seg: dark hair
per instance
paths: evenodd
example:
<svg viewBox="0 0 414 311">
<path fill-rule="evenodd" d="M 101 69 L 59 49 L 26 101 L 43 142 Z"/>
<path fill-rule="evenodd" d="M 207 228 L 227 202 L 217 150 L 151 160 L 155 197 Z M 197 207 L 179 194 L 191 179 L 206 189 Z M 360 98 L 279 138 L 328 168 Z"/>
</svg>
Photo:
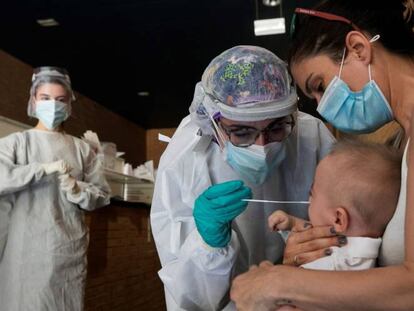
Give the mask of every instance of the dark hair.
<svg viewBox="0 0 414 311">
<path fill-rule="evenodd" d="M 360 29 L 371 37 L 380 34 L 379 42 L 390 52 L 406 56 L 414 56 L 414 37 L 411 16 L 413 12 L 414 4 L 414 0 L 384 0 L 380 1 L 366 0 L 324 0 L 314 7 L 314 10 L 326 12 L 344 17 L 348 19 Z M 345 44 L 346 34 L 355 29 L 352 26 L 343 22 L 326 20 L 319 17 L 302 14 L 297 14 L 295 31 L 292 35 L 292 42 L 289 55 L 289 63 L 311 56 L 322 54 L 329 56 L 335 61 L 340 62 Z"/>
</svg>

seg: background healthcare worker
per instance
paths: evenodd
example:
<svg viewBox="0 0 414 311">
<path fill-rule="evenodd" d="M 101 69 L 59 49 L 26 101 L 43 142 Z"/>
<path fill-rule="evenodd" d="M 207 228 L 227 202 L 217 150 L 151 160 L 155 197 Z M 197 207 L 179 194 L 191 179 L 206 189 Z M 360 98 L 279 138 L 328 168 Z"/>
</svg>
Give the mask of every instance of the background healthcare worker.
<svg viewBox="0 0 414 311">
<path fill-rule="evenodd" d="M 91 210 L 109 203 L 109 188 L 103 176 L 100 162 L 88 143 L 64 133 L 62 124 L 71 115 L 71 102 L 74 97 L 68 73 L 63 69 L 52 67 L 40 67 L 34 71 L 27 114 L 39 120 L 35 128 L 27 131 L 12 134 L 0 140 L 0 225 L 3 256 L 0 260 L 0 305 L 2 310 L 68 310 L 75 311 L 83 309 L 84 292 L 88 241 L 88 233 L 84 220 L 83 210 Z"/>
<path fill-rule="evenodd" d="M 307 200 L 316 165 L 327 152 L 334 140 L 331 134 L 321 121 L 309 115 L 297 111 L 297 94 L 287 70 L 286 64 L 268 50 L 253 46 L 236 46 L 215 57 L 204 71 L 201 82 L 197 83 L 194 98 L 190 108 L 190 115 L 183 119 L 161 159 L 158 171 L 151 211 L 151 225 L 162 267 L 158 274 L 164 284 L 168 310 L 220 310 L 224 307 L 235 308 L 229 302 L 229 288 L 233 276 L 247 270 L 249 266 L 266 259 L 276 263 L 283 256 L 284 242 L 279 234 L 270 232 L 266 226 L 268 216 L 278 208 L 306 217 L 307 205 L 278 205 L 266 203 L 248 203 L 240 200 L 248 198 L 274 200 Z M 331 244 L 338 245 L 337 237 Z"/>
<path fill-rule="evenodd" d="M 414 42 L 412 17 L 414 6 L 414 1 L 387 0 L 382 2 L 353 0 L 328 0 L 320 3 L 313 11 L 301 9 L 297 10 L 290 61 L 292 73 L 300 88 L 309 96 L 318 100 L 318 111 L 334 126 L 350 133 L 362 133 L 371 132 L 394 119 L 402 126 L 407 137 L 414 137 Z M 385 232 L 378 264 L 388 267 L 357 272 L 324 272 L 299 269 L 287 266 L 274 266 L 268 262 L 254 268 L 234 281 L 231 295 L 240 310 L 274 310 L 277 302 L 285 298 L 304 310 L 414 310 L 414 143 L 403 144 L 404 154 L 402 166 L 401 191 L 396 211 Z M 286 247 L 287 257 L 296 258 L 298 265 L 314 260 L 313 252 L 320 248 L 326 228 L 315 228 L 291 235 Z"/>
</svg>

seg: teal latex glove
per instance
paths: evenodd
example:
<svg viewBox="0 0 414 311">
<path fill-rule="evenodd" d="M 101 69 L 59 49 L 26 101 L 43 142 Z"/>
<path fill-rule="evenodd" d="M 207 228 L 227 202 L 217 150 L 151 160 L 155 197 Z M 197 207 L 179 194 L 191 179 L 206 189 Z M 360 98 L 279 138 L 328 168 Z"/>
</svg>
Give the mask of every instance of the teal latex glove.
<svg viewBox="0 0 414 311">
<path fill-rule="evenodd" d="M 211 186 L 196 199 L 193 214 L 198 231 L 205 242 L 212 247 L 225 247 L 229 242 L 231 238 L 231 221 L 245 210 L 248 203 L 241 199 L 248 199 L 252 198 L 252 194 L 251 189 L 245 186 L 241 180 L 235 180 Z"/>
</svg>

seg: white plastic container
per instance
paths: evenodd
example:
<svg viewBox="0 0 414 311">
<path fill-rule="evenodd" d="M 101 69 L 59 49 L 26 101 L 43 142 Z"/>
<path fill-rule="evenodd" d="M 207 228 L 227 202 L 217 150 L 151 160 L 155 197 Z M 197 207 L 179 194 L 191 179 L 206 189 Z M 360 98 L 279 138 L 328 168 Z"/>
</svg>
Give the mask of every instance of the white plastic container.
<svg viewBox="0 0 414 311">
<path fill-rule="evenodd" d="M 117 157 L 105 154 L 104 155 L 104 167 L 110 170 L 117 171 L 115 172 L 123 173 L 124 166 L 125 160 L 122 158 Z"/>
</svg>

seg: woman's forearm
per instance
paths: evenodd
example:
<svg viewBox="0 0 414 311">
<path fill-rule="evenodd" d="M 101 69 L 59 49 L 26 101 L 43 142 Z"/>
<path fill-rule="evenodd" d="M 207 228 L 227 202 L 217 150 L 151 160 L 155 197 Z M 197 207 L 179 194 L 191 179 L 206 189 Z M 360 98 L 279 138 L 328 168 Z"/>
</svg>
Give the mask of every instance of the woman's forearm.
<svg viewBox="0 0 414 311">
<path fill-rule="evenodd" d="M 405 223 L 405 260 L 407 261 L 414 262 L 414 190 L 414 140 L 414 122 L 412 122 L 410 140 L 408 148 L 407 165 L 407 201 Z"/>
<path fill-rule="evenodd" d="M 347 271 L 339 272 L 307 270 L 284 266 L 274 266 L 274 280 L 280 284 L 273 287 L 273 293 L 275 300 L 286 299 L 304 310 L 333 310 L 337 311 L 364 310 L 414 310 L 414 263 L 406 263 L 405 265 L 360 271 Z"/>
</svg>

